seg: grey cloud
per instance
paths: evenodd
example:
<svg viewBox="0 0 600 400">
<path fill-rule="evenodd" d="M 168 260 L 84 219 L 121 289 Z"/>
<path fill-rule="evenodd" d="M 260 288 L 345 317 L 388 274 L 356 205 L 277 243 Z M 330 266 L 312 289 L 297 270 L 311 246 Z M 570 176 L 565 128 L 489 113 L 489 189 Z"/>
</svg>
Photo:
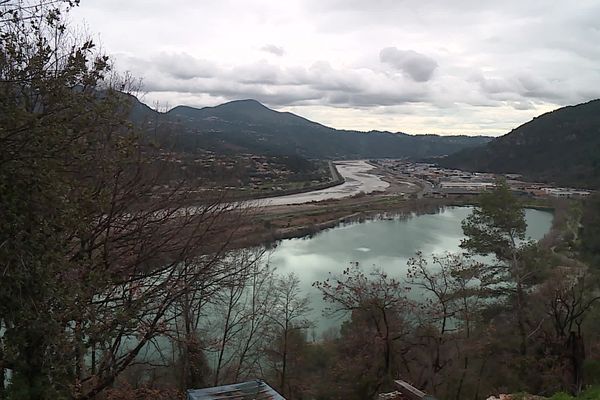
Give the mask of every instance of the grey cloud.
<svg viewBox="0 0 600 400">
<path fill-rule="evenodd" d="M 504 79 L 500 79 L 496 78 L 488 79 L 483 78 L 480 83 L 482 88 L 485 93 L 492 94 L 511 93 L 515 91 L 514 85 Z"/>
<path fill-rule="evenodd" d="M 367 84 L 359 73 L 353 70 L 340 71 L 332 68 L 330 64 L 324 61 L 320 61 L 313 64 L 308 70 L 308 78 L 311 85 L 317 89 L 325 91 L 338 91 L 346 93 L 355 93 L 364 91 Z"/>
<path fill-rule="evenodd" d="M 201 9 L 191 0 L 182 0 L 181 7 L 163 8 L 160 0 L 86 0 L 75 14 L 87 17 L 93 31 L 100 31 L 108 52 L 118 53 L 116 68 L 144 78 L 148 90 L 157 90 L 155 99 L 163 94 L 173 101 L 206 103 L 207 99 L 217 101 L 253 97 L 273 106 L 306 104 L 320 107 L 367 108 L 371 114 L 380 109 L 421 110 L 428 106 L 432 116 L 448 113 L 458 119 L 474 117 L 469 110 L 479 110 L 476 118 L 481 127 L 487 120 L 510 124 L 553 106 L 572 104 L 600 97 L 600 30 L 597 22 L 600 17 L 600 1 L 559 2 L 510 0 L 498 2 L 430 0 L 291 0 L 285 4 L 257 0 L 208 2 Z M 293 57 L 279 57 L 293 47 Z M 177 49 L 156 55 L 156 49 Z M 434 79 L 436 84 L 422 84 Z M 385 48 L 391 43 L 398 47 Z M 200 18 L 207 23 L 198 24 Z"/>
<path fill-rule="evenodd" d="M 138 65 L 137 71 L 144 71 L 145 89 L 152 92 L 178 93 L 205 98 L 226 99 L 254 98 L 268 105 L 276 107 L 295 105 L 324 105 L 340 108 L 372 108 L 416 104 L 429 104 L 440 110 L 455 109 L 461 105 L 484 107 L 508 106 L 516 110 L 534 110 L 538 105 L 549 102 L 569 104 L 564 98 L 571 98 L 570 91 L 556 86 L 555 82 L 523 72 L 496 72 L 490 78 L 479 69 L 446 69 L 438 74 L 435 85 L 423 85 L 422 81 L 407 74 L 391 74 L 382 69 L 373 69 L 362 67 L 339 69 L 324 61 L 319 61 L 306 68 L 300 65 L 283 66 L 264 60 L 227 67 L 192 58 L 184 54 L 162 54 L 146 59 L 128 59 Z M 387 54 L 399 55 L 397 49 Z M 159 58 L 163 61 L 157 64 L 153 61 Z M 411 57 L 414 52 L 407 51 Z M 185 69 L 181 66 L 184 61 Z"/>
<path fill-rule="evenodd" d="M 265 61 L 261 61 L 253 63 L 237 66 L 228 71 L 221 71 L 221 73 L 228 76 L 232 80 L 247 84 L 257 84 L 274 85 L 283 83 L 282 72 L 280 68 Z"/>
<path fill-rule="evenodd" d="M 174 73 L 158 68 L 146 72 L 144 89 L 153 92 L 169 92 L 192 93 L 230 99 L 253 98 L 273 106 L 282 106 L 303 104 L 310 105 L 327 104 L 337 107 L 364 107 L 385 106 L 425 101 L 429 95 L 426 87 L 397 75 L 391 75 L 364 68 L 360 69 L 338 69 L 331 66 L 328 62 L 320 61 L 307 68 L 297 66 L 287 67 L 278 66 L 264 61 L 227 68 L 215 68 L 212 76 L 201 75 L 190 70 L 188 74 Z"/>
<path fill-rule="evenodd" d="M 562 102 L 569 98 L 571 94 L 568 88 L 555 82 L 551 82 L 544 78 L 527 73 L 518 73 L 504 77 L 500 77 L 488 78 L 481 74 L 476 81 L 479 85 L 481 92 L 490 99 L 501 101 L 509 101 L 517 110 L 531 109 L 531 99 L 545 102 L 558 103 Z"/>
<path fill-rule="evenodd" d="M 206 60 L 199 59 L 186 53 L 167 53 L 163 52 L 154 57 L 152 61 L 153 65 L 162 72 L 178 79 L 182 79 L 186 80 L 201 77 L 208 77 L 213 76 L 216 72 L 216 66 L 212 63 Z"/>
<path fill-rule="evenodd" d="M 516 78 L 523 90 L 520 93 L 525 97 L 530 98 L 534 98 L 549 101 L 554 101 L 559 100 L 564 97 L 567 93 L 561 93 L 557 91 L 557 85 L 550 82 L 540 77 L 524 74 L 526 75 L 521 75 Z"/>
<path fill-rule="evenodd" d="M 274 45 L 275 44 L 268 44 L 260 48 L 262 51 L 270 53 L 277 56 L 282 56 L 285 54 L 285 50 L 283 47 Z"/>
<path fill-rule="evenodd" d="M 395 47 L 386 47 L 380 51 L 380 61 L 390 65 L 398 70 L 400 70 L 407 74 L 414 80 L 418 82 L 424 82 L 430 80 L 435 70 L 438 66 L 438 63 L 432 58 L 416 52 L 412 50 L 400 50 Z"/>
<path fill-rule="evenodd" d="M 516 110 L 531 110 L 535 109 L 535 106 L 533 102 L 529 101 L 519 101 L 511 103 L 511 106 Z"/>
<path fill-rule="evenodd" d="M 389 92 L 385 93 L 377 92 L 365 92 L 363 93 L 352 94 L 344 93 L 333 93 L 325 98 L 330 105 L 337 106 L 350 106 L 363 108 L 382 107 L 386 107 L 419 102 L 429 99 L 426 93 L 410 92 Z"/>
<path fill-rule="evenodd" d="M 490 3 L 473 0 L 456 0 L 450 5 L 447 1 L 435 0 L 425 2 L 417 0 L 308 0 L 309 9 L 320 17 L 316 20 L 322 33 L 354 33 L 359 25 L 365 30 L 395 34 L 414 46 L 436 52 L 436 61 L 444 67 L 435 70 L 436 78 L 447 72 L 453 64 L 483 68 L 492 76 L 480 86 L 481 94 L 496 103 L 531 99 L 535 101 L 561 105 L 571 104 L 597 97 L 599 92 L 590 88 L 598 85 L 600 78 L 597 66 L 600 61 L 600 48 L 596 44 L 600 39 L 600 30 L 597 23 L 600 13 L 600 2 L 557 3 L 549 4 L 543 1 L 524 2 L 517 0 Z M 520 81 L 518 69 L 533 72 L 540 81 L 532 82 L 528 77 Z M 469 76 L 462 74 L 455 76 L 469 81 Z"/>
<path fill-rule="evenodd" d="M 253 84 L 247 84 L 217 79 L 199 79 L 192 81 L 168 80 L 154 80 L 150 83 L 146 84 L 144 89 L 150 92 L 174 92 L 203 95 L 231 100 L 251 98 L 272 106 L 281 106 L 293 104 L 301 104 L 313 101 L 318 101 L 322 99 L 323 94 L 308 87 L 294 87 L 278 86 L 275 89 L 267 85 Z"/>
</svg>

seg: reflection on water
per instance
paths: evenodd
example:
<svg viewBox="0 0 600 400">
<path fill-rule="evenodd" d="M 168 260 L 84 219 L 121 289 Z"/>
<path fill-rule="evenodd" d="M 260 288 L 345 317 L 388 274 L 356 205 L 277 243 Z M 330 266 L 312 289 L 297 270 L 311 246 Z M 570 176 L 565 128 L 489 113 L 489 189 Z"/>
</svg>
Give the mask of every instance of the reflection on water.
<svg viewBox="0 0 600 400">
<path fill-rule="evenodd" d="M 294 272 L 300 277 L 304 290 L 311 296 L 313 310 L 311 318 L 316 321 L 319 332 L 338 323 L 336 321 L 326 320 L 321 317 L 323 306 L 318 291 L 311 286 L 313 282 L 326 279 L 330 272 L 336 274 L 340 273 L 353 262 L 359 262 L 363 268 L 378 267 L 392 276 L 402 279 L 406 278 L 407 262 L 419 250 L 425 255 L 459 251 L 459 243 L 464 238 L 460 222 L 471 213 L 472 207 L 448 207 L 437 213 L 418 215 L 412 214 L 401 217 L 392 217 L 384 214 L 378 219 L 344 225 L 321 232 L 309 238 L 288 239 L 281 241 L 270 257 L 270 263 L 277 268 L 278 272 L 283 274 Z M 531 239 L 538 240 L 550 229 L 553 216 L 551 212 L 528 209 L 526 215 L 528 225 L 527 234 Z"/>
</svg>

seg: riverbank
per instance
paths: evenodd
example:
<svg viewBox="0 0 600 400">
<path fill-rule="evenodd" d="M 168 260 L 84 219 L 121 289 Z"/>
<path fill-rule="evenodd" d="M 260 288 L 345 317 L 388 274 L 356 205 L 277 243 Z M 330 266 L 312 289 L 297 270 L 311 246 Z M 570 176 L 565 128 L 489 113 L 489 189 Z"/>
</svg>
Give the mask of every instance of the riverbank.
<svg viewBox="0 0 600 400">
<path fill-rule="evenodd" d="M 376 192 L 368 195 L 364 194 L 342 199 L 336 199 L 310 203 L 259 207 L 252 210 L 251 223 L 241 227 L 241 236 L 238 245 L 242 247 L 257 245 L 268 245 L 284 239 L 297 238 L 313 235 L 321 231 L 349 222 L 359 222 L 370 219 L 374 219 L 388 215 L 399 215 L 411 213 L 421 214 L 434 213 L 445 207 L 477 205 L 478 200 L 476 195 L 442 198 L 407 198 L 401 194 L 391 194 L 387 192 Z M 545 211 L 550 211 L 557 214 L 551 229 L 547 236 L 555 239 L 560 236 L 564 229 L 563 217 L 565 210 L 565 201 L 553 201 L 546 199 L 524 199 L 523 203 L 524 207 Z"/>
<path fill-rule="evenodd" d="M 341 185 L 345 183 L 345 178 L 341 175 L 332 161 L 328 161 L 328 166 L 330 178 L 328 182 L 316 183 L 306 182 L 300 187 L 273 190 L 265 193 L 260 191 L 247 191 L 233 190 L 229 192 L 228 196 L 231 200 L 240 201 L 265 200 L 266 199 L 313 192 L 331 188 Z"/>
<path fill-rule="evenodd" d="M 253 210 L 251 226 L 241 226 L 242 233 L 239 245 L 242 247 L 262 244 L 267 245 L 285 239 L 309 236 L 344 223 L 362 221 L 388 215 L 395 215 L 411 213 L 433 213 L 444 207 L 470 205 L 475 201 L 471 198 L 455 199 L 405 199 L 400 196 L 392 196 L 380 194 L 374 194 L 336 200 L 329 200 L 316 203 L 263 207 Z"/>
<path fill-rule="evenodd" d="M 344 183 L 333 188 L 317 190 L 293 195 L 281 196 L 264 199 L 256 205 L 263 207 L 270 206 L 302 204 L 337 199 L 343 199 L 358 195 L 385 191 L 390 186 L 389 183 L 383 180 L 376 167 L 364 160 L 355 160 L 351 161 L 340 161 L 336 163 L 336 169 L 344 180 Z"/>
<path fill-rule="evenodd" d="M 331 228 L 343 223 L 368 219 L 386 213 L 400 214 L 407 213 L 433 213 L 444 207 L 470 205 L 475 205 L 478 200 L 478 193 L 455 195 L 444 197 L 436 196 L 431 193 L 431 184 L 415 177 L 398 176 L 391 171 L 364 160 L 340 162 L 340 172 L 330 163 L 332 177 L 345 180 L 346 184 L 332 191 L 325 190 L 305 193 L 298 196 L 284 196 L 259 200 L 251 206 L 252 222 L 243 226 L 239 246 L 248 246 L 273 243 L 279 240 L 307 236 Z M 545 198 L 522 197 L 524 207 L 553 212 L 556 207 L 553 200 Z M 558 225 L 551 236 L 557 236 Z"/>
</svg>

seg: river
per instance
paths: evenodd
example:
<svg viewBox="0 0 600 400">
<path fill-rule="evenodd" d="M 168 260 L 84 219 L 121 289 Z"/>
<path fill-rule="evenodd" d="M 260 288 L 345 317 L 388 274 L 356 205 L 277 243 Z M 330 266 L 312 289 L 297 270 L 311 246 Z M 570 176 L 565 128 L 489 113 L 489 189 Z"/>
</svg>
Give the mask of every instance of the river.
<svg viewBox="0 0 600 400">
<path fill-rule="evenodd" d="M 356 160 L 354 161 L 341 161 L 334 163 L 340 175 L 346 180 L 343 184 L 327 188 L 303 193 L 267 198 L 259 201 L 259 205 L 264 206 L 286 205 L 307 203 L 313 201 L 320 201 L 324 200 L 346 198 L 361 193 L 371 193 L 375 191 L 383 191 L 390 185 L 378 176 L 370 172 L 375 167 L 362 160 Z"/>
<path fill-rule="evenodd" d="M 427 255 L 461 251 L 458 244 L 464 238 L 460 222 L 472 212 L 472 207 L 448 207 L 436 213 L 370 220 L 365 222 L 346 224 L 320 232 L 311 237 L 282 240 L 270 256 L 270 262 L 281 275 L 293 272 L 299 276 L 303 290 L 311 299 L 312 311 L 308 317 L 316 323 L 318 333 L 340 322 L 322 316 L 324 305 L 319 292 L 311 286 L 313 282 L 327 279 L 330 273 L 339 274 L 353 262 L 359 262 L 364 269 L 375 267 L 380 268 L 391 276 L 401 279 L 406 278 L 407 262 L 418 250 Z M 549 231 L 554 216 L 551 212 L 532 209 L 526 209 L 527 236 L 534 240 L 539 240 Z"/>
</svg>

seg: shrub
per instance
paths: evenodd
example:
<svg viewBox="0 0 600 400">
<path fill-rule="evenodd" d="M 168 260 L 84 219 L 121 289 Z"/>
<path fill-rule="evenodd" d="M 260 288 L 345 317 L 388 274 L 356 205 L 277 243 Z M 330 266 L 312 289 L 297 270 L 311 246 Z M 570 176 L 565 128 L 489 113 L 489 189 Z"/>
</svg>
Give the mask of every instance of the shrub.
<svg viewBox="0 0 600 400">
<path fill-rule="evenodd" d="M 574 398 L 570 395 L 566 393 L 562 392 L 560 392 L 555 394 L 549 399 L 552 400 L 573 400 Z"/>
<path fill-rule="evenodd" d="M 600 400 L 600 386 L 596 386 L 589 388 L 583 392 L 580 396 L 577 397 L 578 400 Z"/>
</svg>

